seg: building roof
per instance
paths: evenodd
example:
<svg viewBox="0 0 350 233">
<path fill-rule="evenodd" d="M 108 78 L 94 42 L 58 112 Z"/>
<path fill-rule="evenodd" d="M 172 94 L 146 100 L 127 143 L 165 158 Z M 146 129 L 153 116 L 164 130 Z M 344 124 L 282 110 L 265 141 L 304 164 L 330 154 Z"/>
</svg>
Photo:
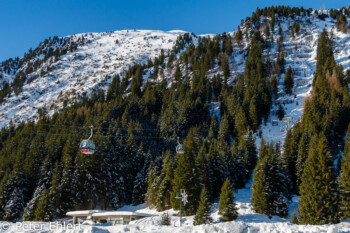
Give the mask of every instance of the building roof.
<svg viewBox="0 0 350 233">
<path fill-rule="evenodd" d="M 95 217 L 113 216 L 134 216 L 147 217 L 156 216 L 154 215 L 144 213 L 128 211 L 104 211 L 102 212 L 93 213 L 92 216 Z"/>
<path fill-rule="evenodd" d="M 112 211 L 94 210 L 82 210 L 80 211 L 70 211 L 65 214 L 68 216 L 91 216 L 96 217 L 115 216 L 132 216 L 147 217 L 156 216 L 154 215 L 144 213 L 128 211 Z"/>
<path fill-rule="evenodd" d="M 70 211 L 65 214 L 68 216 L 89 216 L 93 214 L 93 213 L 97 213 L 102 211 L 100 210 L 82 210 L 78 211 Z"/>
</svg>

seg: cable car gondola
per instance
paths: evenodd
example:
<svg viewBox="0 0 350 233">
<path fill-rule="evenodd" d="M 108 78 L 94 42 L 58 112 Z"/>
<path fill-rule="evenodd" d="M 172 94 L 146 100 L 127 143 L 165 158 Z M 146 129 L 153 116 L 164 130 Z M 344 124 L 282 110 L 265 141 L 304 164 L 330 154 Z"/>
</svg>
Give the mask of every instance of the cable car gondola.
<svg viewBox="0 0 350 233">
<path fill-rule="evenodd" d="M 284 133 L 285 131 L 285 129 L 283 125 L 281 127 L 281 133 Z"/>
<path fill-rule="evenodd" d="M 244 141 L 248 141 L 249 139 L 249 135 L 247 134 L 248 135 L 244 135 Z"/>
<path fill-rule="evenodd" d="M 179 142 L 179 138 L 178 141 L 178 145 L 176 146 L 176 150 L 177 154 L 183 154 L 185 150 L 185 147 L 181 144 Z"/>
<path fill-rule="evenodd" d="M 250 140 L 255 141 L 256 139 L 256 137 L 252 130 L 248 130 L 247 134 L 243 136 L 244 141 L 246 141 Z M 251 133 L 251 138 L 250 136 Z"/>
<path fill-rule="evenodd" d="M 84 140 L 83 139 L 81 143 L 80 144 L 80 149 L 81 153 L 91 155 L 89 154 L 94 154 L 95 150 L 95 145 L 93 141 L 91 140 L 90 140 L 93 135 L 93 126 L 91 126 L 91 134 L 89 138 Z"/>
<path fill-rule="evenodd" d="M 183 154 L 185 150 L 184 146 L 180 144 L 181 145 L 177 145 L 176 150 L 177 153 L 179 154 Z"/>
</svg>

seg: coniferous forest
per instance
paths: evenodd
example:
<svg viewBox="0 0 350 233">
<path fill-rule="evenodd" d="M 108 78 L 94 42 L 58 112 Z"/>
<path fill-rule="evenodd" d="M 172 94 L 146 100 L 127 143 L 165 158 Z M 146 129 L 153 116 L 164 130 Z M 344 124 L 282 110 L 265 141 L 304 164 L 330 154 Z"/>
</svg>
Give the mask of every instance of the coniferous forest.
<svg viewBox="0 0 350 233">
<path fill-rule="evenodd" d="M 136 205 L 144 203 L 160 212 L 172 208 L 179 211 L 180 201 L 176 196 L 183 188 L 188 195 L 188 202 L 182 207 L 183 215 L 195 215 L 195 225 L 213 222 L 209 214 L 212 203 L 219 202 L 220 221 L 233 221 L 238 217 L 234 191 L 244 188 L 252 179 L 252 204 L 255 211 L 268 216 L 288 217 L 289 205 L 294 194 L 300 197 L 298 209 L 293 217 L 294 223 L 319 225 L 339 222 L 350 217 L 350 139 L 347 135 L 350 121 L 349 76 L 335 60 L 332 35 L 324 30 L 319 36 L 317 46 L 317 62 L 310 96 L 305 101 L 303 115 L 286 134 L 284 142 L 272 143 L 265 141 L 259 127 L 268 121 L 273 102 L 277 97 L 277 79 L 283 76 L 284 90 L 287 95 L 294 95 L 294 74 L 291 67 L 285 67 L 284 33 L 279 25 L 282 19 L 311 14 L 311 9 L 279 6 L 259 9 L 243 21 L 235 35 L 225 33 L 210 37 L 199 37 L 189 33 L 179 36 L 172 50 L 162 51 L 160 56 L 148 60 L 146 64 L 136 63 L 112 79 L 107 90 L 96 89 L 73 100 L 51 116 L 45 108 L 38 109 L 39 120 L 10 125 L 0 130 L 0 219 L 14 222 L 20 219 L 27 221 L 48 221 L 64 217 L 67 211 L 90 209 L 114 210 L 129 204 Z M 230 63 L 234 59 L 233 46 L 242 46 L 243 40 L 247 43 L 244 71 L 232 81 L 230 77 L 232 67 Z M 337 30 L 345 32 L 349 30 L 346 21 L 350 14 L 349 7 L 339 10 L 331 10 L 329 16 L 337 20 Z M 0 103 L 12 92 L 20 92 L 27 74 L 23 73 L 13 84 L 4 85 L 0 93 Z M 81 140 L 90 137 L 90 125 L 93 125 L 93 140 L 97 148 L 93 155 L 82 154 L 79 150 Z M 267 56 L 264 52 L 277 42 L 278 52 L 275 57 Z M 296 21 L 292 27 L 290 36 L 294 38 L 300 32 L 300 26 Z M 211 102 L 218 102 L 220 107 L 219 114 L 212 114 L 210 107 Z M 185 146 L 184 154 L 177 154 L 175 149 L 179 142 Z M 209 78 L 210 70 L 218 66 L 221 73 Z M 260 17 L 269 17 L 268 24 L 261 25 Z M 281 120 L 285 115 L 281 103 L 278 114 Z M 165 78 L 164 70 L 169 70 L 172 75 L 171 79 Z M 49 54 L 58 57 L 68 52 L 64 51 Z M 261 145 L 256 145 L 254 137 L 261 137 Z M 276 39 L 270 33 L 275 30 L 280 32 Z M 18 60 L 6 61 L 11 66 Z M 70 51 L 77 50 L 74 42 Z M 146 73 L 150 73 L 149 78 L 144 78 Z M 319 18 L 326 17 L 318 13 Z"/>
</svg>

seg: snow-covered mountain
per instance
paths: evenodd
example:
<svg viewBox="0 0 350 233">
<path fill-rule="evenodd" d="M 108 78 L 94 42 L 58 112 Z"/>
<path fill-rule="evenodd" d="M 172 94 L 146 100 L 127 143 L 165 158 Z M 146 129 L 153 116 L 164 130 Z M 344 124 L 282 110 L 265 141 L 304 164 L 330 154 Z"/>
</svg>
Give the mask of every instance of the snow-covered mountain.
<svg viewBox="0 0 350 233">
<path fill-rule="evenodd" d="M 22 59 L 7 60 L 0 65 L 0 88 L 4 88 L 7 83 L 11 86 L 11 93 L 2 100 L 0 95 L 0 128 L 8 125 L 10 121 L 17 123 L 31 119 L 37 119 L 39 109 L 44 108 L 51 114 L 74 101 L 77 96 L 85 94 L 90 95 L 94 90 L 101 89 L 106 90 L 116 74 L 123 76 L 124 71 L 134 64 L 145 64 L 159 56 L 163 50 L 165 55 L 173 50 L 179 36 L 187 33 L 183 31 L 124 30 L 120 31 L 101 33 L 88 33 L 69 36 L 60 38 L 56 37 L 46 40 L 35 49 L 29 51 Z M 284 95 L 284 74 L 278 75 L 278 97 L 273 99 L 274 103 L 269 117 L 259 128 L 266 141 L 283 142 L 285 131 L 281 133 L 281 124 L 276 113 L 281 103 L 287 115 L 291 117 L 291 126 L 301 117 L 303 112 L 303 102 L 311 93 L 313 79 L 316 70 L 317 44 L 320 33 L 324 30 L 328 31 L 332 38 L 334 55 L 337 63 L 342 65 L 344 70 L 350 70 L 350 33 L 338 31 L 336 27 L 337 21 L 331 17 L 320 18 L 314 11 L 310 16 L 304 15 L 289 17 L 276 16 L 276 25 L 270 32 L 270 37 L 264 34 L 265 27 L 270 24 L 272 18 L 260 16 L 259 29 L 268 44 L 264 50 L 265 61 L 277 61 L 279 47 L 278 42 L 282 34 L 284 39 L 281 43 L 286 61 L 285 70 L 290 66 L 294 74 L 294 95 Z M 252 195 L 251 190 L 251 181 L 246 188 L 237 191 L 236 200 L 239 211 L 239 217 L 236 222 L 224 223 L 219 223 L 216 202 L 211 214 L 216 222 L 212 225 L 192 226 L 194 216 L 186 217 L 184 221 L 184 227 L 178 230 L 179 218 L 175 215 L 171 226 L 160 226 L 161 213 L 143 206 L 124 206 L 121 210 L 136 210 L 142 212 L 152 213 L 158 216 L 133 222 L 130 226 L 83 226 L 83 231 L 138 232 L 294 232 L 300 231 L 319 232 L 347 232 L 350 223 L 344 222 L 336 225 L 310 226 L 294 225 L 290 223 L 290 215 L 297 206 L 298 198 L 293 198 L 287 220 L 275 216 L 271 219 L 254 211 L 250 199 Z M 229 32 L 233 46 L 233 55 L 229 57 L 230 77 L 227 82 L 232 85 L 244 71 L 251 35 L 255 29 L 245 24 L 240 27 L 245 34 L 241 43 L 234 41 L 237 31 Z M 189 44 L 177 50 L 173 64 L 164 67 L 164 76 L 169 82 L 173 82 L 177 63 L 183 74 L 192 77 L 193 73 L 184 66 L 184 62 L 179 62 L 182 53 Z M 214 59 L 214 64 L 208 72 L 208 77 L 211 78 L 218 74 L 223 74 L 218 59 Z M 210 111 L 220 119 L 220 104 L 213 95 Z M 149 65 L 143 71 L 143 78 L 144 82 L 150 78 L 154 71 L 154 65 Z M 293 37 L 290 30 L 295 23 L 300 24 L 300 29 Z M 191 34 L 192 38 L 189 43 L 198 44 L 197 36 Z M 16 232 L 15 224 L 9 224 L 10 232 Z M 261 137 L 257 137 L 256 145 L 259 146 Z M 214 38 L 214 35 L 202 35 L 198 36 Z M 162 81 L 160 76 L 153 81 Z M 166 57 L 164 64 L 171 58 Z M 323 12 L 326 16 L 328 11 Z M 175 213 L 174 209 L 169 212 Z"/>
<path fill-rule="evenodd" d="M 89 94 L 94 89 L 100 88 L 107 89 L 112 77 L 128 69 L 130 65 L 139 63 L 145 64 L 148 59 L 153 59 L 160 55 L 162 48 L 165 54 L 172 49 L 178 36 L 184 34 L 184 31 L 171 31 L 167 32 L 146 30 L 125 30 L 113 32 L 79 34 L 60 38 L 55 38 L 47 40 L 39 45 L 34 51 L 30 51 L 24 58 L 3 62 L 0 67 L 0 87 L 7 81 L 10 85 L 22 75 L 26 74 L 22 89 L 17 95 L 13 91 L 0 105 L 0 127 L 6 126 L 11 120 L 16 123 L 30 119 L 36 119 L 39 109 L 45 107 L 49 114 L 63 107 L 64 99 L 68 102 L 83 93 Z M 286 69 L 291 66 L 294 74 L 296 97 L 283 95 L 283 74 L 279 78 L 279 96 L 275 102 L 270 119 L 260 128 L 266 140 L 282 141 L 285 133 L 281 133 L 280 129 L 281 125 L 272 126 L 272 120 L 277 120 L 276 111 L 279 103 L 283 104 L 287 115 L 293 118 L 292 123 L 302 116 L 303 101 L 310 93 L 316 65 L 316 53 L 318 36 L 324 29 L 332 33 L 336 62 L 343 65 L 344 70 L 350 69 L 350 35 L 336 30 L 336 20 L 331 17 L 327 17 L 322 21 L 314 12 L 309 16 L 281 17 L 277 18 L 283 32 L 283 44 L 285 51 Z M 229 82 L 233 82 L 239 73 L 243 73 L 249 40 L 245 38 L 241 44 L 233 43 L 233 58 L 229 61 L 231 72 Z M 272 45 L 264 51 L 266 60 L 268 55 L 271 62 L 277 60 L 277 41 L 280 35 L 277 25 L 271 33 L 273 39 L 269 41 Z M 293 22 L 299 22 L 301 31 L 293 38 L 290 33 Z M 260 29 L 263 33 L 264 26 L 270 23 L 271 18 L 261 16 Z M 217 64 L 207 76 L 211 77 L 222 72 Z M 164 69 L 165 78 L 171 79 L 174 69 Z M 143 73 L 146 80 L 153 68 Z M 227 34 L 234 37 L 236 30 Z M 205 37 L 213 37 L 213 35 L 201 35 Z M 212 107 L 218 109 L 214 102 Z M 192 43 L 197 44 L 195 38 Z M 323 14 L 329 14 L 325 10 Z M 246 30 L 244 25 L 242 31 Z"/>
<path fill-rule="evenodd" d="M 28 59 L 21 58 L 9 69 L 4 68 L 4 64 L 1 65 L 0 87 L 6 82 L 12 84 L 16 76 L 38 61 L 44 62 L 33 72 L 27 71 L 28 74 L 26 78 L 21 92 L 17 95 L 13 92 L 0 106 L 0 128 L 6 126 L 11 120 L 16 123 L 30 119 L 35 119 L 38 114 L 38 109 L 45 107 L 50 115 L 56 110 L 63 107 L 63 100 L 69 100 L 85 92 L 88 94 L 95 88 L 107 88 L 113 76 L 120 74 L 127 69 L 130 65 L 140 63 L 144 64 L 149 59 L 153 59 L 161 54 L 162 48 L 165 53 L 173 47 L 178 35 L 184 34 L 184 31 L 172 31 L 166 32 L 162 31 L 142 30 L 124 30 L 112 32 L 79 34 L 56 39 L 58 40 L 51 39 L 47 42 L 43 42 L 33 53 L 35 54 Z M 45 56 L 50 51 L 54 51 L 58 48 L 69 48 L 72 44 L 77 47 L 56 58 L 53 56 L 46 58 Z"/>
</svg>

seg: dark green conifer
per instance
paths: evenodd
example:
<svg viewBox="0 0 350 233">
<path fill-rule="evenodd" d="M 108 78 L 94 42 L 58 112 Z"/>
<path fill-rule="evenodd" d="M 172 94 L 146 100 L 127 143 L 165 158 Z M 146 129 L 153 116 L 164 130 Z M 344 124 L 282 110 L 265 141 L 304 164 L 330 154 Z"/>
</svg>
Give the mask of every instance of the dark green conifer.
<svg viewBox="0 0 350 233">
<path fill-rule="evenodd" d="M 172 207 L 177 211 L 180 207 L 180 200 L 176 198 L 177 193 L 179 193 L 182 188 L 187 194 L 188 196 L 188 202 L 182 206 L 182 210 L 184 215 L 193 215 L 198 207 L 198 203 L 200 192 L 200 183 L 198 175 L 198 171 L 195 162 L 194 141 L 190 132 L 184 145 L 186 149 L 184 153 L 179 155 L 177 166 L 174 173 L 174 177 L 172 183 L 172 187 L 171 201 Z"/>
<path fill-rule="evenodd" d="M 293 74 L 291 67 L 289 65 L 289 67 L 286 73 L 285 72 L 284 85 L 286 94 L 292 94 L 294 85 L 294 81 Z"/>
<path fill-rule="evenodd" d="M 238 29 L 235 35 L 235 39 L 238 44 L 240 44 L 242 42 L 243 38 L 243 34 L 239 26 Z"/>
<path fill-rule="evenodd" d="M 220 221 L 232 221 L 236 219 L 237 219 L 238 215 L 236 204 L 234 201 L 234 196 L 233 187 L 229 179 L 227 178 L 223 185 L 221 189 L 220 199 L 219 206 L 219 214 L 223 216 L 220 217 Z"/>
<path fill-rule="evenodd" d="M 348 150 L 344 154 L 344 159 L 341 164 L 341 169 L 339 179 L 340 188 L 341 200 L 341 207 L 342 215 L 343 213 L 345 219 L 350 219 L 350 194 L 349 196 L 350 190 L 350 151 Z M 350 140 L 347 140 L 346 144 L 348 149 L 350 144 Z"/>
<path fill-rule="evenodd" d="M 328 151 L 326 139 L 324 135 L 316 135 L 311 138 L 310 145 L 309 154 L 305 164 L 304 170 L 301 178 L 300 193 L 300 197 L 298 211 L 300 215 L 298 219 L 301 224 L 307 224 L 318 225 L 322 224 L 335 223 L 339 222 L 338 197 L 336 187 L 335 177 L 333 165 L 333 162 Z"/>
<path fill-rule="evenodd" d="M 201 193 L 200 197 L 199 204 L 196 214 L 194 218 L 193 225 L 209 224 L 213 222 L 213 220 L 210 215 L 211 207 L 211 205 L 208 199 L 207 194 L 205 187 L 203 187 Z"/>
</svg>

